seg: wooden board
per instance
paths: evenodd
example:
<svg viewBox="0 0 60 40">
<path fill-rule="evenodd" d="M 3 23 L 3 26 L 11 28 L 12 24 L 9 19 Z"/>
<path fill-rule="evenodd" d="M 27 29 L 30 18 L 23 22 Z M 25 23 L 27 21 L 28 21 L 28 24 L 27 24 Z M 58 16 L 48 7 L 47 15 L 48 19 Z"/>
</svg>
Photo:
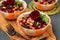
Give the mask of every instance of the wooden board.
<svg viewBox="0 0 60 40">
<path fill-rule="evenodd" d="M 52 29 L 52 25 L 49 25 L 49 26 L 45 32 L 41 35 L 36 37 L 30 37 L 26 35 L 25 35 L 23 31 L 19 31 L 18 28 L 16 21 L 9 21 L 4 18 L 0 12 L 0 28 L 9 36 L 11 40 L 41 40 L 41 39 L 46 37 L 46 40 L 56 40 L 56 38 L 54 34 Z M 7 33 L 8 29 L 7 30 L 7 25 L 9 25 L 10 24 L 11 24 L 17 33 L 17 35 L 14 35 L 12 36 Z M 8 27 L 9 27 L 10 26 L 8 26 Z M 21 28 L 21 30 L 22 30 L 22 29 Z"/>
</svg>

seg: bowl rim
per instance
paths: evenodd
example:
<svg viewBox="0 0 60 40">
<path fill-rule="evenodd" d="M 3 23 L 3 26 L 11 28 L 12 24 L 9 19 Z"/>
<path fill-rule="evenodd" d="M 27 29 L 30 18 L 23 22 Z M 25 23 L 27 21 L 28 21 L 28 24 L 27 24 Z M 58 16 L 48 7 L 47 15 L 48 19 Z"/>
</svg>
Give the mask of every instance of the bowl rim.
<svg viewBox="0 0 60 40">
<path fill-rule="evenodd" d="M 50 6 L 50 5 L 55 4 L 59 1 L 57 0 L 55 0 L 55 2 L 47 5 L 47 6 Z M 39 2 L 35 2 L 37 4 L 38 3 L 41 5 L 43 6 L 46 6 L 46 5 L 42 4 L 41 4 Z"/>
<path fill-rule="evenodd" d="M 23 10 L 26 8 L 27 8 L 27 3 L 24 0 L 19 0 L 20 2 L 23 2 L 23 7 L 25 8 Z M 9 15 L 9 13 L 8 12 L 0 11 L 2 13 L 6 15 Z M 0 1 L 0 6 L 1 4 L 4 0 Z M 5 0 L 5 1 L 7 1 Z M 21 10 L 22 11 L 22 10 Z"/>
<path fill-rule="evenodd" d="M 51 21 L 50 17 L 46 14 L 45 14 L 47 17 L 49 21 L 48 23 L 44 28 L 36 29 L 34 30 L 44 30 L 50 25 Z M 21 15 L 22 18 L 22 15 L 31 13 L 31 10 L 30 12 L 26 12 L 22 14 L 18 16 L 17 20 L 17 24 L 21 26 L 22 28 L 27 29 L 29 28 L 25 28 L 20 25 L 18 20 L 19 20 Z M 43 14 L 45 13 L 41 12 L 39 12 Z M 31 30 L 33 29 L 28 29 Z"/>
</svg>

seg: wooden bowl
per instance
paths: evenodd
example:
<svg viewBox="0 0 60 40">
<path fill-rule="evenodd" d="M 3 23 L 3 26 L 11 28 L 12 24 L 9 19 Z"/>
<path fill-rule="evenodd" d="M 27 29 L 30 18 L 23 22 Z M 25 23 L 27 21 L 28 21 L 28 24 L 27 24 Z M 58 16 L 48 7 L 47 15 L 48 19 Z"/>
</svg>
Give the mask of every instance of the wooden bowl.
<svg viewBox="0 0 60 40">
<path fill-rule="evenodd" d="M 24 3 L 23 4 L 24 9 L 20 11 L 16 11 L 13 13 L 9 13 L 1 11 L 0 11 L 6 19 L 11 20 L 16 20 L 18 16 L 18 15 L 22 14 L 25 10 L 26 7 L 27 9 L 27 5 L 25 1 L 23 0 L 19 0 Z M 2 2 L 1 0 L 0 5 Z M 3 0 L 3 1 L 4 1 L 5 0 Z"/>
<path fill-rule="evenodd" d="M 19 20 L 23 15 L 27 14 L 27 15 L 32 12 L 26 12 L 22 14 L 17 18 L 17 23 L 20 29 L 21 28 L 22 28 L 25 34 L 31 36 L 37 36 L 45 32 L 46 28 L 49 27 L 51 21 L 49 16 L 45 14 L 47 17 L 49 21 L 47 25 L 43 28 L 34 30 L 32 29 L 28 29 L 23 27 L 19 24 Z M 43 14 L 45 13 L 40 12 Z"/>
<path fill-rule="evenodd" d="M 35 2 L 35 4 L 36 4 L 38 9 L 40 10 L 44 10 L 44 11 L 53 9 L 58 0 L 55 0 L 55 2 L 48 5 L 40 4 L 39 2 Z"/>
</svg>

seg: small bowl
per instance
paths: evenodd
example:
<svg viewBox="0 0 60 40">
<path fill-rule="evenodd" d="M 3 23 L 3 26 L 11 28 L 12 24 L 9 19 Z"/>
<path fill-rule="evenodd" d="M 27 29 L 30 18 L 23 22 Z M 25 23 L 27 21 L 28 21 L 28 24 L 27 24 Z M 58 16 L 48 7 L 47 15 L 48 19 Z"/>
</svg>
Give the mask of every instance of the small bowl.
<svg viewBox="0 0 60 40">
<path fill-rule="evenodd" d="M 17 25 L 18 23 L 19 28 L 22 28 L 25 34 L 31 36 L 37 36 L 43 34 L 47 28 L 47 26 L 48 28 L 51 22 L 50 17 L 46 14 L 44 15 L 46 15 L 49 21 L 48 23 L 44 28 L 38 29 L 35 30 L 22 27 L 19 23 L 19 19 L 24 15 L 27 14 L 27 15 L 31 13 L 32 12 L 26 12 L 18 16 L 17 21 Z M 45 14 L 44 13 L 41 12 L 41 14 Z"/>
<path fill-rule="evenodd" d="M 22 14 L 27 7 L 27 5 L 25 1 L 24 0 L 20 0 L 18 1 L 23 2 L 23 5 L 24 9 L 20 11 L 17 11 L 13 13 L 9 13 L 1 11 L 0 11 L 6 19 L 11 20 L 16 20 L 18 16 L 18 15 Z M 1 4 L 4 0 L 0 2 L 0 6 Z"/>
<path fill-rule="evenodd" d="M 35 4 L 36 4 L 38 9 L 40 10 L 44 10 L 44 11 L 48 10 L 52 10 L 57 2 L 59 1 L 57 0 L 55 0 L 55 2 L 48 5 L 40 4 L 39 2 L 35 2 Z"/>
</svg>

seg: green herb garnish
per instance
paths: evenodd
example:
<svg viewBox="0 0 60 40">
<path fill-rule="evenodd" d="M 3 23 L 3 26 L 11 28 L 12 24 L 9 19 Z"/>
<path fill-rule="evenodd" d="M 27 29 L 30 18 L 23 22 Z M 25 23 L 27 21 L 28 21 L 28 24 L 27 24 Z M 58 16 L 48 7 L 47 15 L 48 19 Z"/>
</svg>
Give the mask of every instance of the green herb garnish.
<svg viewBox="0 0 60 40">
<path fill-rule="evenodd" d="M 25 19 L 27 17 L 26 13 L 23 17 Z"/>
<path fill-rule="evenodd" d="M 16 0 L 15 5 L 18 9 L 18 5 L 24 3 L 19 1 L 19 0 Z"/>
<path fill-rule="evenodd" d="M 46 15 L 41 15 L 42 20 L 47 24 L 48 24 L 48 19 Z"/>
</svg>

